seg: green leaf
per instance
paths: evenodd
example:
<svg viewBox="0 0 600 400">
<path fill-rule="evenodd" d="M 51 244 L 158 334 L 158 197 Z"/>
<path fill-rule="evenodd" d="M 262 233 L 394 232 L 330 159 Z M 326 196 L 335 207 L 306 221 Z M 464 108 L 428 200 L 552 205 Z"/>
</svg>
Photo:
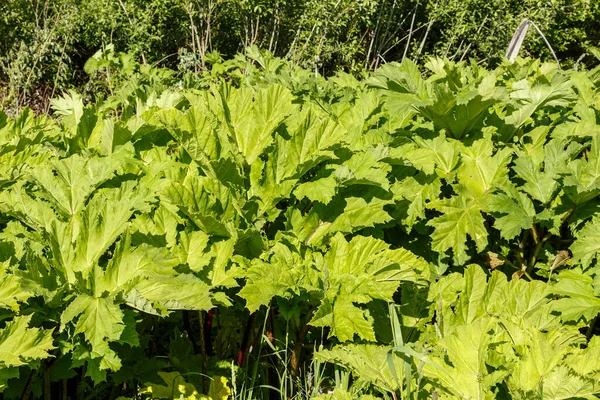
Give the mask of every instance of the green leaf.
<svg viewBox="0 0 600 400">
<path fill-rule="evenodd" d="M 252 165 L 273 141 L 273 135 L 276 129 L 281 125 L 285 118 L 294 112 L 296 107 L 292 102 L 293 96 L 287 88 L 279 85 L 270 85 L 266 88 L 258 89 L 255 94 L 252 88 L 244 88 L 230 91 L 228 98 L 223 98 L 226 118 L 238 147 L 248 165 Z"/>
<path fill-rule="evenodd" d="M 466 189 L 472 197 L 478 199 L 489 193 L 493 190 L 494 185 L 506 183 L 508 171 L 507 165 L 511 160 L 512 151 L 507 148 L 502 149 L 492 156 L 493 149 L 493 145 L 491 141 L 487 139 L 482 139 L 474 142 L 470 147 L 464 146 L 461 153 L 462 163 L 458 170 L 459 181 Z"/>
<path fill-rule="evenodd" d="M 171 248 L 176 245 L 177 233 L 177 225 L 182 222 L 175 212 L 164 206 L 160 206 L 154 210 L 153 215 L 144 213 L 137 216 L 132 222 L 131 227 L 134 244 L 144 243 L 158 247 L 166 247 Z"/>
<path fill-rule="evenodd" d="M 366 312 L 355 306 L 347 299 L 342 298 L 335 301 L 332 311 L 332 320 L 330 325 L 332 328 L 330 336 L 335 336 L 341 341 L 353 341 L 355 334 L 367 341 L 376 342 L 375 333 L 371 321 L 367 320 Z M 318 326 L 323 326 L 318 323 L 318 319 L 311 321 L 311 325 Z"/>
<path fill-rule="evenodd" d="M 173 400 L 186 397 L 190 397 L 198 394 L 195 388 L 192 384 L 186 382 L 185 377 L 176 371 L 170 372 L 166 372 L 160 371 L 159 375 L 166 385 L 160 385 L 149 382 L 145 384 L 146 386 L 141 392 L 142 394 L 146 393 L 151 394 L 152 398 L 163 399 L 173 399 Z"/>
<path fill-rule="evenodd" d="M 16 368 L 6 368 L 0 369 L 0 393 L 7 389 L 9 380 L 15 378 L 19 378 L 20 374 L 19 369 L 15 367 Z"/>
<path fill-rule="evenodd" d="M 561 74 L 555 74 L 549 83 L 543 81 L 539 81 L 531 85 L 529 81 L 525 79 L 513 83 L 512 87 L 513 91 L 510 93 L 510 97 L 515 100 L 514 111 L 504 119 L 507 125 L 507 132 L 503 135 L 508 139 L 518 129 L 540 108 L 546 106 L 568 106 L 575 98 L 570 90 L 572 84 L 568 78 Z"/>
<path fill-rule="evenodd" d="M 20 308 L 20 303 L 26 302 L 29 298 L 34 296 L 34 292 L 25 287 L 21 279 L 17 276 L 8 273 L 9 261 L 0 264 L 0 308 L 8 308 L 16 312 L 18 312 Z"/>
<path fill-rule="evenodd" d="M 70 91 L 69 93 L 51 101 L 51 105 L 57 115 L 61 116 L 65 125 L 72 129 L 76 130 L 84 114 L 84 107 L 83 100 L 80 94 L 79 94 L 74 91 Z"/>
<path fill-rule="evenodd" d="M 70 323 L 73 319 L 78 318 L 75 327 L 75 333 L 82 333 L 92 348 L 91 358 L 102 358 L 101 369 L 106 369 L 110 368 L 117 371 L 120 367 L 120 363 L 114 352 L 108 346 L 109 342 L 114 342 L 119 340 L 125 327 L 123 320 L 123 314 L 119 307 L 112 299 L 106 298 L 98 298 L 83 294 L 79 294 L 65 309 L 61 315 L 61 326 L 64 331 L 66 324 Z"/>
<path fill-rule="evenodd" d="M 568 187 L 575 187 L 577 194 L 574 199 L 577 205 L 594 198 L 600 194 L 600 139 L 598 135 L 594 135 L 591 142 L 591 148 L 589 152 L 586 152 L 585 157 L 574 160 L 568 163 L 566 171 L 567 175 L 564 179 L 564 185 Z"/>
<path fill-rule="evenodd" d="M 540 332 L 536 330 L 529 330 L 524 333 L 526 346 L 523 352 L 520 362 L 516 364 L 514 372 L 508 380 L 509 387 L 514 386 L 525 392 L 539 392 L 541 385 L 543 389 L 549 383 L 551 388 L 553 386 L 552 381 L 557 378 L 555 368 L 561 369 L 560 365 L 564 357 L 571 351 L 583 343 L 585 339 L 577 330 L 570 330 L 564 328 L 547 332 Z M 562 383 L 567 384 L 566 379 Z"/>
<path fill-rule="evenodd" d="M 487 109 L 503 97 L 503 90 L 495 87 L 496 75 L 492 73 L 485 76 L 478 87 L 465 87 L 455 94 L 450 87 L 434 82 L 428 86 L 428 98 L 412 105 L 419 113 L 432 121 L 439 129 L 445 129 L 448 135 L 458 139 L 466 135 L 480 124 L 484 117 Z"/>
<path fill-rule="evenodd" d="M 222 146 L 222 139 L 219 131 L 220 125 L 217 119 L 208 108 L 205 103 L 196 102 L 194 105 L 184 112 L 174 109 L 161 109 L 152 115 L 152 119 L 156 119 L 160 124 L 166 128 L 183 147 L 190 157 L 204 166 L 210 161 L 217 161 L 219 158 L 227 155 L 227 147 Z"/>
<path fill-rule="evenodd" d="M 489 209 L 494 213 L 504 214 L 494 220 L 494 227 L 500 230 L 501 234 L 504 238 L 509 240 L 519 235 L 522 230 L 530 229 L 533 224 L 536 213 L 533 203 L 527 195 L 512 189 L 510 196 L 502 193 L 494 195 L 488 202 Z"/>
<path fill-rule="evenodd" d="M 231 191 L 217 180 L 205 177 L 193 176 L 188 176 L 183 183 L 173 182 L 164 189 L 164 198 L 169 202 L 177 206 L 201 230 L 210 235 L 225 237 L 230 237 L 234 236 L 233 229 L 237 218 L 241 211 Z"/>
<path fill-rule="evenodd" d="M 427 91 L 426 85 L 416 64 L 406 57 L 401 64 L 397 63 L 388 63 L 383 65 L 375 71 L 372 78 L 367 81 L 369 86 L 380 88 L 399 93 L 410 93 L 418 96 L 422 96 L 426 95 Z"/>
<path fill-rule="evenodd" d="M 27 365 L 35 360 L 41 360 L 51 357 L 49 351 L 55 349 L 53 343 L 52 330 L 46 330 L 38 328 L 28 328 L 32 315 L 26 316 L 17 316 L 12 321 L 8 321 L 3 329 L 0 329 L 0 370 L 9 367 L 18 367 Z M 0 378 L 0 392 L 2 389 L 2 378 Z"/>
<path fill-rule="evenodd" d="M 598 263 L 600 252 L 600 218 L 596 217 L 586 223 L 582 229 L 576 233 L 576 239 L 571 246 L 570 249 L 573 255 L 572 263 L 580 263 L 585 269 L 594 261 Z"/>
<path fill-rule="evenodd" d="M 307 198 L 313 202 L 318 201 L 326 205 L 332 200 L 336 193 L 336 190 L 338 185 L 334 175 L 330 175 L 330 176 L 316 180 L 303 183 L 297 186 L 293 193 L 299 199 Z"/>
<path fill-rule="evenodd" d="M 485 315 L 485 305 L 484 297 L 488 292 L 488 286 L 486 280 L 486 276 L 484 272 L 479 266 L 470 265 L 465 269 L 464 278 L 464 287 L 460 294 L 459 301 L 455 310 L 455 321 L 451 321 L 455 325 L 466 325 L 471 323 Z"/>
<path fill-rule="evenodd" d="M 104 253 L 125 230 L 129 225 L 129 220 L 135 211 L 143 207 L 148 195 L 144 189 L 132 184 L 124 184 L 118 189 L 109 189 L 97 192 L 87 205 L 82 214 L 82 224 L 79 232 L 70 232 L 78 238 L 72 268 L 73 272 L 81 272 L 85 278 L 99 259 Z M 64 246 L 69 238 L 63 235 L 54 236 Z M 68 260 L 63 260 L 66 269 L 69 269 Z M 66 223 L 63 232 L 67 232 L 70 228 Z M 71 275 L 70 279 L 71 283 L 73 279 Z"/>
<path fill-rule="evenodd" d="M 494 337 L 489 334 L 494 325 L 489 318 L 482 318 L 470 324 L 457 327 L 454 333 L 441 339 L 438 344 L 445 350 L 446 358 L 439 359 L 432 357 L 432 361 L 438 365 L 443 366 L 443 369 L 434 368 L 429 364 L 425 364 L 423 368 L 426 375 L 438 381 L 453 394 L 461 398 L 493 398 L 492 388 L 507 375 L 507 371 L 498 370 L 490 372 L 486 364 L 488 357 L 488 349 L 494 342 Z"/>
<path fill-rule="evenodd" d="M 351 158 L 335 169 L 333 174 L 341 184 L 345 186 L 356 185 L 368 185 L 377 186 L 387 191 L 389 188 L 389 182 L 386 174 L 391 170 L 390 166 L 384 163 L 378 161 L 373 151 L 363 152 L 355 153 Z"/>
<path fill-rule="evenodd" d="M 594 287 L 592 277 L 584 274 L 579 270 L 563 271 L 558 277 L 558 282 L 550 288 L 553 293 L 564 297 L 555 302 L 553 308 L 561 313 L 561 319 L 566 322 L 571 321 L 578 321 L 583 318 L 587 322 L 592 320 L 600 311 L 600 300 Z"/>
<path fill-rule="evenodd" d="M 435 138 L 430 140 L 414 137 L 414 141 L 420 147 L 414 150 L 409 151 L 403 155 L 417 168 L 421 170 L 427 174 L 431 174 L 435 171 L 440 177 L 449 177 L 454 170 L 458 166 L 459 160 L 459 147 L 456 141 L 446 139 L 444 135 L 440 135 Z"/>
<path fill-rule="evenodd" d="M 382 224 L 391 220 L 390 215 L 382 208 L 386 205 L 392 203 L 392 201 L 373 198 L 368 202 L 363 197 L 349 197 L 345 199 L 346 203 L 341 214 L 335 218 L 332 222 L 323 222 L 319 224 L 306 242 L 310 244 L 320 244 L 328 237 L 338 232 L 346 233 L 350 233 L 366 227 L 373 227 L 377 224 Z M 336 211 L 339 210 L 339 204 L 329 203 L 334 206 Z M 329 214 L 327 217 L 332 218 Z"/>
<path fill-rule="evenodd" d="M 405 178 L 401 182 L 397 182 L 392 185 L 391 190 L 394 195 L 394 200 L 406 200 L 410 202 L 407 209 L 407 216 L 402 221 L 403 225 L 407 227 L 409 233 L 418 219 L 425 219 L 425 210 L 428 202 L 437 199 L 440 193 L 442 182 L 436 175 L 426 175 L 419 173 L 418 175 Z"/>
<path fill-rule="evenodd" d="M 276 168 L 275 182 L 279 183 L 290 178 L 301 177 L 313 168 L 326 160 L 336 159 L 334 151 L 347 141 L 343 127 L 327 115 L 315 108 L 305 107 L 302 111 L 291 116 L 286 123 L 291 138 L 277 137 L 277 144 L 274 154 Z"/>
<path fill-rule="evenodd" d="M 395 376 L 403 376 L 404 368 L 404 361 L 398 356 L 394 354 L 390 354 L 392 349 L 391 346 L 349 344 L 345 345 L 339 345 L 330 350 L 323 350 L 316 352 L 315 357 L 319 360 L 343 366 L 348 369 L 361 381 L 367 382 L 389 392 L 396 392 L 399 388 Z M 388 360 L 391 356 L 392 361 Z"/>
<path fill-rule="evenodd" d="M 348 243 L 340 233 L 331 239 L 331 248 L 325 257 L 322 272 L 323 289 L 325 298 L 309 324 L 316 326 L 332 326 L 331 335 L 336 335 L 340 341 L 352 340 L 356 333 L 365 340 L 375 341 L 375 334 L 372 321 L 368 319 L 365 310 L 354 304 L 366 304 L 376 299 L 390 302 L 401 281 L 416 281 L 418 276 L 428 270 L 428 264 L 422 259 L 403 249 L 391 250 L 385 242 L 369 237 L 356 236 Z"/>
<path fill-rule="evenodd" d="M 227 378 L 223 376 L 214 376 L 210 384 L 208 395 L 211 400 L 227 400 L 231 394 L 231 388 L 228 386 L 229 382 Z"/>
<path fill-rule="evenodd" d="M 127 291 L 134 286 L 137 281 L 144 278 L 157 278 L 168 275 L 175 274 L 174 267 L 178 264 L 178 260 L 174 257 L 164 248 L 157 248 L 146 245 L 142 245 L 136 248 L 131 248 L 128 241 L 129 237 L 127 237 L 119 243 L 113 257 L 110 261 L 103 276 L 102 283 L 98 282 L 96 284 L 99 294 L 105 291 L 109 291 L 113 295 L 123 291 Z"/>
<path fill-rule="evenodd" d="M 99 185 L 111 178 L 115 172 L 121 165 L 118 159 L 111 157 L 85 159 L 77 154 L 66 159 L 56 160 L 51 164 L 38 167 L 31 172 L 35 181 L 44 192 L 44 197 L 52 203 L 63 217 L 68 220 L 75 220 L 83 208 L 87 199 Z"/>
<path fill-rule="evenodd" d="M 282 243 L 276 243 L 270 251 L 269 255 L 262 260 L 258 259 L 253 260 L 246 273 L 247 281 L 244 287 L 240 290 L 239 295 L 246 300 L 246 308 L 253 312 L 263 305 L 268 305 L 273 297 L 289 297 L 286 295 L 299 294 L 304 290 L 308 291 L 317 290 L 318 282 L 318 270 L 313 264 L 312 256 L 309 252 L 305 257 Z"/>
<path fill-rule="evenodd" d="M 555 400 L 581 398 L 588 398 L 592 399 L 597 398 L 598 393 L 600 393 L 600 386 L 596 378 L 585 376 L 580 376 L 573 373 L 566 364 L 559 366 L 546 375 L 542 385 L 542 390 L 544 394 L 544 399 Z"/>
<path fill-rule="evenodd" d="M 520 157 L 515 160 L 515 164 L 514 171 L 526 182 L 520 188 L 534 199 L 539 201 L 544 205 L 549 203 L 554 197 L 554 195 L 558 187 L 558 183 L 554 178 L 554 176 L 546 172 L 540 171 L 539 166 L 535 166 L 531 158 Z"/>
<path fill-rule="evenodd" d="M 567 365 L 580 376 L 589 376 L 594 373 L 600 372 L 600 337 L 594 335 L 590 340 L 585 348 L 578 349 L 568 356 L 566 360 Z"/>
<path fill-rule="evenodd" d="M 557 318 L 551 311 L 553 303 L 549 297 L 551 291 L 548 285 L 541 281 L 536 280 L 528 282 L 520 279 L 514 279 L 507 283 L 504 277 L 502 283 L 498 285 L 498 289 L 494 293 L 494 297 L 489 299 L 488 312 L 499 315 L 516 323 L 521 323 L 525 330 L 534 327 L 541 330 L 546 330 L 556 326 Z M 499 272 L 495 272 L 493 276 L 500 276 Z"/>
<path fill-rule="evenodd" d="M 442 212 L 441 216 L 434 218 L 426 224 L 435 228 L 431 235 L 432 241 L 432 250 L 442 253 L 449 249 L 453 249 L 454 259 L 459 265 L 464 264 L 468 259 L 466 242 L 468 237 L 475 242 L 477 250 L 480 252 L 484 250 L 488 243 L 488 234 L 484 224 L 484 219 L 481 213 L 480 204 L 474 200 L 470 199 L 463 195 L 459 195 L 445 200 L 437 200 L 430 203 L 429 207 Z"/>
<path fill-rule="evenodd" d="M 13 217 L 19 220 L 24 224 L 35 230 L 45 230 L 50 231 L 52 224 L 57 220 L 57 216 L 53 209 L 47 202 L 40 199 L 33 199 L 25 190 L 22 183 L 17 183 L 9 190 L 2 190 L 0 193 L 0 210 L 4 213 Z"/>
<path fill-rule="evenodd" d="M 188 274 L 181 274 L 176 277 L 172 276 L 143 280 L 135 285 L 135 289 L 145 298 L 151 301 L 157 305 L 170 310 L 184 309 L 201 310 L 210 310 L 213 306 L 210 297 L 210 287 L 204 282 L 192 275 Z"/>
</svg>

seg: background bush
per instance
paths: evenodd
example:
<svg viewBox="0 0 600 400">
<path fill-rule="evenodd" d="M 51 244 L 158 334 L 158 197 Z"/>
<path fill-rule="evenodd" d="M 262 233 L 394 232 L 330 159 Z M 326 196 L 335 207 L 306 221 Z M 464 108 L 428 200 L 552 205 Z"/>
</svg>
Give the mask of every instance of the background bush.
<svg viewBox="0 0 600 400">
<path fill-rule="evenodd" d="M 473 59 L 488 66 L 494 66 L 500 61 L 515 29 L 524 18 L 532 19 L 547 36 L 565 67 L 595 64 L 594 47 L 600 40 L 600 2 L 589 0 L 435 0 L 307 0 L 63 0 L 5 0 L 0 7 L 0 74 L 4 89 L 4 104 L 11 102 L 17 107 L 26 104 L 47 112 L 47 98 L 64 89 L 85 83 L 88 78 L 83 69 L 84 62 L 100 49 L 112 43 L 116 51 L 131 53 L 142 62 L 196 72 L 207 67 L 204 57 L 213 50 L 229 58 L 249 46 L 256 45 L 305 68 L 328 76 L 339 70 L 356 72 L 408 57 L 416 61 L 430 55 L 444 56 L 452 60 Z M 522 55 L 549 58 L 549 53 L 537 35 L 531 33 L 525 43 Z"/>
</svg>

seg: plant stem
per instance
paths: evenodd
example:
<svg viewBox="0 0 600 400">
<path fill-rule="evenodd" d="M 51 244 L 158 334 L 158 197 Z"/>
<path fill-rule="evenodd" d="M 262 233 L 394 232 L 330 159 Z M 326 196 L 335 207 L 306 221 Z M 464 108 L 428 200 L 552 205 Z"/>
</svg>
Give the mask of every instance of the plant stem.
<svg viewBox="0 0 600 400">
<path fill-rule="evenodd" d="M 314 309 L 312 306 L 307 315 L 301 328 L 297 331 L 296 338 L 290 361 L 291 368 L 290 373 L 293 376 L 297 376 L 300 364 L 304 340 L 309 330 L 308 322 L 312 319 Z"/>
<path fill-rule="evenodd" d="M 248 320 L 242 341 L 240 350 L 237 357 L 237 362 L 239 367 L 243 366 L 249 349 L 251 340 L 250 339 L 257 315 L 254 311 L 250 316 Z"/>
<path fill-rule="evenodd" d="M 531 230 L 533 237 L 534 241 L 537 245 L 539 242 L 539 238 L 538 234 L 537 229 L 534 224 L 531 226 Z"/>
<path fill-rule="evenodd" d="M 588 343 L 593 335 L 594 328 L 596 323 L 598 319 L 598 315 L 597 314 L 591 322 L 586 332 L 586 340 Z"/>
<path fill-rule="evenodd" d="M 410 27 L 408 35 L 407 43 L 406 43 L 402 58 L 402 61 L 406 58 L 411 40 L 413 32 L 415 18 L 418 5 L 418 3 L 415 7 L 411 21 Z"/>
<path fill-rule="evenodd" d="M 20 399 L 23 400 L 28 400 L 30 397 L 33 387 L 33 385 L 39 373 L 39 370 L 32 370 L 28 378 L 23 391 Z"/>
<path fill-rule="evenodd" d="M 45 363 L 44 363 L 42 367 L 43 369 L 43 396 L 44 400 L 51 400 L 52 397 L 51 392 L 50 370 L 50 366 Z"/>
<path fill-rule="evenodd" d="M 525 272 L 529 274 L 531 274 L 536 261 L 540 251 L 542 249 L 543 245 L 552 235 L 549 233 L 544 236 L 542 240 L 537 242 L 533 253 L 529 260 L 529 262 L 527 268 Z"/>
<path fill-rule="evenodd" d="M 205 317 L 205 312 L 200 310 L 199 315 L 200 337 L 200 348 L 202 363 L 202 372 L 203 376 L 202 381 L 202 393 L 204 394 L 208 393 L 209 383 L 207 377 L 207 362 L 206 339 L 206 335 L 204 323 Z"/>
<path fill-rule="evenodd" d="M 68 400 L 68 380 L 64 379 L 61 382 L 61 399 L 64 400 Z"/>
</svg>

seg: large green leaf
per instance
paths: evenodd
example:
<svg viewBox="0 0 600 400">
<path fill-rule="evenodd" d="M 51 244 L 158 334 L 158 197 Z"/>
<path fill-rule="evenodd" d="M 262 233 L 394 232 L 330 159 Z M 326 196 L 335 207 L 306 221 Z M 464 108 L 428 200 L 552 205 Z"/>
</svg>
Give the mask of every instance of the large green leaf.
<svg viewBox="0 0 600 400">
<path fill-rule="evenodd" d="M 144 206 L 148 196 L 145 188 L 130 184 L 125 184 L 119 188 L 96 192 L 94 197 L 90 200 L 82 214 L 82 224 L 79 232 L 69 232 L 71 227 L 66 223 L 61 230 L 68 236 L 56 237 L 56 240 L 64 246 L 67 244 L 63 241 L 69 240 L 68 233 L 74 236 L 77 243 L 73 257 L 72 268 L 74 272 L 80 272 L 85 276 L 90 273 L 94 265 L 105 252 L 125 230 L 129 225 L 129 221 L 134 212 Z M 65 268 L 69 268 L 69 264 L 65 264 Z M 69 263 L 69 262 L 63 258 L 63 262 Z"/>
<path fill-rule="evenodd" d="M 61 315 L 61 325 L 63 329 L 76 318 L 75 329 L 75 334 L 81 333 L 90 345 L 92 350 L 90 358 L 95 359 L 101 359 L 100 364 L 100 369 L 107 369 L 118 370 L 121 365 L 120 361 L 113 350 L 109 348 L 109 343 L 119 340 L 125 327 L 123 320 L 123 313 L 118 305 L 110 298 L 102 297 L 103 298 L 94 297 L 84 294 L 79 294 L 65 309 Z"/>
<path fill-rule="evenodd" d="M 169 276 L 156 279 L 151 279 L 143 280 L 136 284 L 135 289 L 145 298 L 154 303 L 157 308 L 162 308 L 166 310 L 191 309 L 192 310 L 208 310 L 214 307 L 211 300 L 210 286 L 205 283 L 201 280 L 190 274 L 182 274 L 177 276 Z"/>
<path fill-rule="evenodd" d="M 432 249 L 438 252 L 442 253 L 449 249 L 453 249 L 454 260 L 459 264 L 464 264 L 468 258 L 467 252 L 468 248 L 466 243 L 467 237 L 474 241 L 477 251 L 481 252 L 485 249 L 488 243 L 488 234 L 484 224 L 484 219 L 481 213 L 481 204 L 475 200 L 463 195 L 458 195 L 449 199 L 441 200 L 437 200 L 430 203 L 429 207 L 442 212 L 441 216 L 431 219 L 427 224 L 433 227 L 435 231 L 431 234 L 432 242 Z"/>
<path fill-rule="evenodd" d="M 423 171 L 427 174 L 431 174 L 435 171 L 440 177 L 449 177 L 458 165 L 459 161 L 459 147 L 456 141 L 446 139 L 444 135 L 440 135 L 435 138 L 430 140 L 415 137 L 414 140 L 419 147 L 414 150 L 407 152 L 404 156 L 417 168 Z"/>
<path fill-rule="evenodd" d="M 433 175 L 426 175 L 419 173 L 418 175 L 405 178 L 401 182 L 397 182 L 390 188 L 394 196 L 394 200 L 399 201 L 409 201 L 405 217 L 402 221 L 403 225 L 407 227 L 409 232 L 418 219 L 425 219 L 425 211 L 428 202 L 438 198 L 441 190 L 442 181 L 437 176 Z"/>
<path fill-rule="evenodd" d="M 428 85 L 428 98 L 412 105 L 420 114 L 431 120 L 439 129 L 445 129 L 448 135 L 458 139 L 462 138 L 479 125 L 485 116 L 485 111 L 504 96 L 502 89 L 495 87 L 496 76 L 490 72 L 480 83 L 477 87 L 464 87 L 458 93 L 454 93 L 451 87 L 435 82 Z"/>
<path fill-rule="evenodd" d="M 85 158 L 78 155 L 74 155 L 66 159 L 57 160 L 51 164 L 35 168 L 32 172 L 33 177 L 44 193 L 44 197 L 51 202 L 65 219 L 74 220 L 82 210 L 88 198 L 98 186 L 113 176 L 115 170 L 119 168 L 122 164 L 118 158 L 114 157 L 92 158 Z"/>
<path fill-rule="evenodd" d="M 361 197 L 349 197 L 345 199 L 345 204 L 341 213 L 334 217 L 328 211 L 332 208 L 334 213 L 339 213 L 340 209 L 340 202 L 336 203 L 330 203 L 329 208 L 322 209 L 323 217 L 329 219 L 318 223 L 311 234 L 307 239 L 307 243 L 312 244 L 320 244 L 330 236 L 338 232 L 347 233 L 354 232 L 366 227 L 373 227 L 377 224 L 382 224 L 391 220 L 391 216 L 384 210 L 384 206 L 393 202 L 390 200 L 385 200 L 377 198 L 373 198 L 368 201 Z M 314 212 L 320 214 L 319 210 Z"/>
<path fill-rule="evenodd" d="M 291 116 L 287 122 L 287 131 L 290 137 L 278 136 L 276 149 L 273 155 L 276 159 L 276 170 L 275 179 L 277 183 L 289 178 L 302 176 L 317 165 L 327 160 L 336 159 L 334 151 L 347 141 L 343 127 L 335 121 L 329 118 L 317 109 L 308 107 Z"/>
<path fill-rule="evenodd" d="M 589 275 L 585 274 L 579 270 L 563 271 L 558 277 L 558 281 L 551 289 L 553 293 L 564 297 L 555 302 L 554 308 L 561 313 L 561 317 L 563 321 L 578 321 L 583 318 L 586 321 L 591 321 L 600 311 L 600 299 L 597 295 L 598 291 L 594 284 L 594 279 Z"/>
<path fill-rule="evenodd" d="M 365 381 L 389 392 L 396 392 L 399 388 L 397 378 L 404 376 L 404 361 L 399 357 L 391 352 L 391 346 L 349 344 L 347 345 L 339 345 L 330 350 L 322 350 L 317 352 L 315 356 L 317 359 L 343 366 L 348 369 L 361 381 Z"/>
<path fill-rule="evenodd" d="M 26 365 L 35 360 L 39 360 L 51 357 L 49 351 L 54 349 L 52 334 L 52 330 L 46 330 L 38 328 L 28 328 L 33 315 L 27 316 L 19 316 L 8 322 L 4 328 L 0 330 L 0 366 L 7 367 L 17 367 Z M 0 383 L 0 390 L 2 385 Z"/>
<path fill-rule="evenodd" d="M 586 223 L 582 229 L 576 233 L 576 239 L 571 246 L 570 249 L 573 254 L 573 263 L 580 262 L 585 269 L 594 261 L 598 262 L 598 257 L 600 254 L 600 219 L 596 217 Z"/>
<path fill-rule="evenodd" d="M 239 295 L 246 300 L 246 306 L 250 311 L 254 311 L 263 305 L 268 305 L 273 297 L 291 297 L 299 294 L 303 291 L 313 291 L 318 290 L 318 268 L 314 263 L 310 253 L 303 256 L 297 252 L 281 243 L 277 243 L 272 248 L 269 255 L 263 260 L 258 259 L 253 261 L 246 273 L 247 281 L 244 287 L 240 290 Z"/>
<path fill-rule="evenodd" d="M 491 141 L 487 139 L 483 139 L 475 142 L 470 146 L 462 148 L 461 155 L 462 163 L 458 170 L 459 181 L 466 189 L 470 196 L 478 199 L 493 191 L 494 185 L 505 184 L 507 180 L 507 176 L 508 172 L 507 165 L 511 160 L 512 151 L 507 148 L 498 151 L 493 155 L 493 145 Z"/>
<path fill-rule="evenodd" d="M 6 390 L 8 386 L 9 379 L 14 378 L 18 378 L 20 374 L 19 367 L 28 366 L 35 369 L 39 365 L 39 361 L 52 357 L 49 351 L 56 349 L 53 343 L 52 330 L 46 330 L 38 328 L 28 328 L 33 315 L 27 316 L 19 316 L 8 322 L 4 328 L 0 330 L 0 393 Z"/>
<path fill-rule="evenodd" d="M 519 235 L 522 230 L 527 230 L 533 225 L 536 212 L 534 205 L 530 198 L 524 193 L 508 189 L 510 195 L 502 193 L 496 194 L 489 200 L 487 204 L 490 210 L 495 214 L 499 214 L 494 222 L 494 227 L 500 230 L 503 237 L 510 240 Z"/>
<path fill-rule="evenodd" d="M 292 93 L 286 88 L 279 85 L 271 85 L 266 88 L 255 91 L 249 87 L 230 91 L 227 96 L 223 96 L 224 115 L 228 123 L 239 150 L 243 155 L 248 165 L 252 165 L 265 150 L 274 140 L 274 132 L 283 122 L 285 118 L 294 112 L 296 107 L 292 102 Z"/>
<path fill-rule="evenodd" d="M 514 110 L 505 119 L 507 126 L 502 128 L 504 137 L 508 139 L 539 109 L 545 106 L 568 106 L 575 98 L 570 90 L 572 84 L 567 77 L 561 74 L 555 74 L 550 81 L 546 80 L 540 80 L 532 84 L 528 80 L 524 79 L 513 83 L 510 97 L 515 101 Z"/>
<path fill-rule="evenodd" d="M 390 301 L 397 289 L 401 281 L 416 281 L 428 268 L 427 263 L 407 250 L 401 249 L 391 250 L 385 242 L 369 237 L 357 236 L 348 243 L 340 233 L 331 239 L 331 248 L 323 260 L 322 275 L 324 299 L 310 323 L 315 326 L 332 326 L 332 334 L 342 341 L 351 340 L 357 334 L 364 339 L 374 341 L 375 333 L 364 309 L 355 305 L 366 304 L 375 299 Z"/>
<path fill-rule="evenodd" d="M 18 312 L 20 307 L 20 303 L 27 301 L 30 297 L 34 296 L 34 292 L 33 292 L 23 284 L 23 280 L 19 277 L 9 273 L 8 274 L 9 262 L 5 261 L 4 263 L 0 263 L 0 307 L 12 309 L 13 311 Z"/>
<path fill-rule="evenodd" d="M 216 180 L 207 177 L 189 176 L 183 183 L 173 182 L 165 188 L 164 195 L 165 200 L 175 205 L 200 229 L 209 235 L 225 237 L 233 236 L 234 227 L 240 211 L 238 204 L 229 189 Z"/>
<path fill-rule="evenodd" d="M 568 164 L 566 169 L 567 175 L 564 179 L 564 186 L 575 188 L 576 194 L 573 199 L 576 204 L 580 204 L 598 196 L 600 193 L 600 138 L 596 133 L 591 142 L 591 150 L 585 152 L 584 157 L 572 161 Z"/>
<path fill-rule="evenodd" d="M 492 388 L 508 374 L 505 370 L 489 371 L 487 364 L 489 347 L 497 340 L 489 333 L 495 324 L 488 318 L 482 318 L 470 324 L 459 326 L 454 333 L 441 339 L 438 344 L 445 350 L 446 358 L 432 358 L 432 362 L 440 367 L 434 367 L 430 364 L 425 364 L 423 368 L 426 374 L 441 383 L 445 389 L 458 398 L 493 398 Z"/>
</svg>

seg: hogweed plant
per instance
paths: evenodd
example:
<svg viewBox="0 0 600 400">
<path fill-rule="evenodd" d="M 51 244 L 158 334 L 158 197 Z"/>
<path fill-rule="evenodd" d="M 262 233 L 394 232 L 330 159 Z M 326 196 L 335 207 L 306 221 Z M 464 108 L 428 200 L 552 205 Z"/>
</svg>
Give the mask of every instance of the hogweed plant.
<svg viewBox="0 0 600 400">
<path fill-rule="evenodd" d="M 15 120 L 0 115 L 0 390 L 5 398 L 170 398 L 205 399 L 248 398 L 386 399 L 457 398 L 592 398 L 600 392 L 600 341 L 598 337 L 600 230 L 599 71 L 560 71 L 556 65 L 517 58 L 492 71 L 464 62 L 430 59 L 422 70 L 406 58 L 401 64 L 388 63 L 362 81 L 342 73 L 327 80 L 258 51 L 254 59 L 216 60 L 212 70 L 199 75 L 197 85 L 171 85 L 171 77 L 155 71 L 135 90 L 130 90 L 141 76 L 135 71 L 106 100 L 87 105 L 75 92 L 54 100 L 55 119 L 24 111 Z"/>
</svg>

